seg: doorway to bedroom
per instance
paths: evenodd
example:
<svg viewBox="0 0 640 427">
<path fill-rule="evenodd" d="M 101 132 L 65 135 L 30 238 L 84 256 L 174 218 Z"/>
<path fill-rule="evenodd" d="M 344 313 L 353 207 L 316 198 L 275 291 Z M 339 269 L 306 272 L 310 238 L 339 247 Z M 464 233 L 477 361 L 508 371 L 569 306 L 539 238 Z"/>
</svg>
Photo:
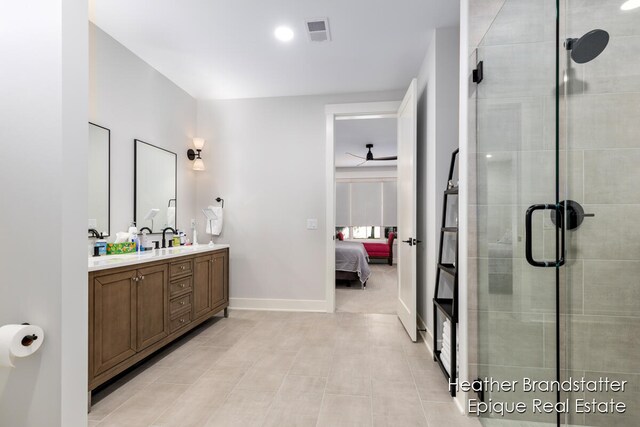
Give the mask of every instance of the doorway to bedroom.
<svg viewBox="0 0 640 427">
<path fill-rule="evenodd" d="M 396 115 L 356 116 L 337 117 L 334 124 L 335 236 L 335 311 L 342 312 L 376 314 L 395 314 L 397 310 L 398 292 L 397 249 L 397 121 Z"/>
</svg>

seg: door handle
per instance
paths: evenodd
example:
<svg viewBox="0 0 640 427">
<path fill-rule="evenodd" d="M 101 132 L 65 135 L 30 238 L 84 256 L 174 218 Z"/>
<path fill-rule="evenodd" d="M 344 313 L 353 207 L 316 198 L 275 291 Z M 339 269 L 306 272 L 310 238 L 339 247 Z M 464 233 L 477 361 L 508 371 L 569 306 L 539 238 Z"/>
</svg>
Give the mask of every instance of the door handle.
<svg viewBox="0 0 640 427">
<path fill-rule="evenodd" d="M 415 239 L 417 238 L 409 238 L 408 240 L 404 240 L 401 242 L 408 243 L 410 247 L 411 246 L 418 245 L 416 244 L 423 242 L 420 240 Z"/>
<path fill-rule="evenodd" d="M 560 215 L 562 207 L 551 204 L 537 204 L 529 207 L 526 212 L 525 219 L 525 253 L 527 261 L 529 264 L 535 267 L 558 267 L 564 265 L 564 227 L 560 227 L 561 233 L 562 251 L 559 259 L 555 261 L 538 261 L 533 258 L 532 250 L 532 217 L 534 212 L 538 210 L 551 210 L 555 211 L 556 215 Z"/>
</svg>

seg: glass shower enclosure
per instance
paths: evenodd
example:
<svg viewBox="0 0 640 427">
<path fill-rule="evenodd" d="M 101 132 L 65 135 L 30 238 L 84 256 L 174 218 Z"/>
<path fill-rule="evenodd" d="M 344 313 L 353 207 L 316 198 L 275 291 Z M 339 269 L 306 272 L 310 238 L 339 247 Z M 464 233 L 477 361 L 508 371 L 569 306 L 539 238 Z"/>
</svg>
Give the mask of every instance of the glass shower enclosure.
<svg viewBox="0 0 640 427">
<path fill-rule="evenodd" d="M 470 2 L 470 71 L 482 63 L 482 81 L 471 84 L 469 109 L 470 127 L 470 219 L 469 284 L 475 298 L 470 301 L 476 352 L 469 357 L 476 378 L 518 382 L 515 390 L 485 389 L 483 402 L 526 403 L 526 412 L 502 413 L 489 410 L 479 418 L 484 426 L 640 426 L 640 7 L 634 8 L 634 0 L 476 0 Z M 612 410 L 611 401 L 625 403 L 625 411 Z M 525 381 L 539 381 L 536 390 L 525 390 Z M 610 386 L 626 380 L 623 391 Z M 544 410 L 545 401 L 555 406 L 549 413 Z"/>
</svg>

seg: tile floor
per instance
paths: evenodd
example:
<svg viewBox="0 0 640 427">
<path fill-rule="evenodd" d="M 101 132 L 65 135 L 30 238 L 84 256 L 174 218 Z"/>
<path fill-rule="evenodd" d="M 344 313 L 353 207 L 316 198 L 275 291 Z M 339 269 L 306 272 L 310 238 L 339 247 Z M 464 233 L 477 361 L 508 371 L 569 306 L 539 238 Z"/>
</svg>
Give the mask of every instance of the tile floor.
<svg viewBox="0 0 640 427">
<path fill-rule="evenodd" d="M 326 314 L 314 313 L 231 311 L 228 319 L 218 317 L 197 329 L 94 396 L 89 426 L 158 426 L 386 426 L 466 427 L 480 425 L 476 419 L 461 416 L 449 397 L 444 379 L 422 343 L 411 343 L 395 315 L 346 313 Z"/>
<path fill-rule="evenodd" d="M 340 282 L 336 287 L 336 311 L 341 312 L 395 314 L 396 310 L 398 291 L 397 282 L 398 278 L 397 265 L 390 266 L 385 263 L 370 264 L 371 275 L 367 283 L 367 287 L 363 290 L 358 282 L 354 282 L 351 287 L 344 286 L 344 282 Z"/>
</svg>

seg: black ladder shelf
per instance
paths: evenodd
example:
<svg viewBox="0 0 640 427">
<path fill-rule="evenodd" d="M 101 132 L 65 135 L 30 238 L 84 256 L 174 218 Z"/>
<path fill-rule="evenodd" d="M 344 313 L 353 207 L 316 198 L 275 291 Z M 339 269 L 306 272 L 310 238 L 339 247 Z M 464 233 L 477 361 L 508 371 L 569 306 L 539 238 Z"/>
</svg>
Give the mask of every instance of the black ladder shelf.
<svg viewBox="0 0 640 427">
<path fill-rule="evenodd" d="M 447 187 L 444 193 L 442 216 L 442 225 L 441 229 L 437 270 L 433 302 L 434 306 L 433 311 L 434 328 L 433 337 L 434 360 L 438 363 L 449 383 L 454 383 L 457 378 L 457 345 L 456 328 L 458 321 L 458 225 L 447 225 L 447 212 L 449 196 L 458 196 L 458 186 L 454 186 L 452 182 L 456 159 L 459 151 L 457 148 L 452 154 Z M 438 312 L 442 313 L 451 322 L 449 354 L 450 358 L 449 371 L 444 366 L 441 355 L 442 350 L 438 348 Z M 453 263 L 443 263 L 443 257 L 444 236 L 448 234 L 455 234 L 455 255 Z M 453 298 L 440 298 L 440 280 L 442 272 L 453 277 Z M 450 396 L 455 396 L 456 391 L 454 386 L 449 385 Z"/>
</svg>

